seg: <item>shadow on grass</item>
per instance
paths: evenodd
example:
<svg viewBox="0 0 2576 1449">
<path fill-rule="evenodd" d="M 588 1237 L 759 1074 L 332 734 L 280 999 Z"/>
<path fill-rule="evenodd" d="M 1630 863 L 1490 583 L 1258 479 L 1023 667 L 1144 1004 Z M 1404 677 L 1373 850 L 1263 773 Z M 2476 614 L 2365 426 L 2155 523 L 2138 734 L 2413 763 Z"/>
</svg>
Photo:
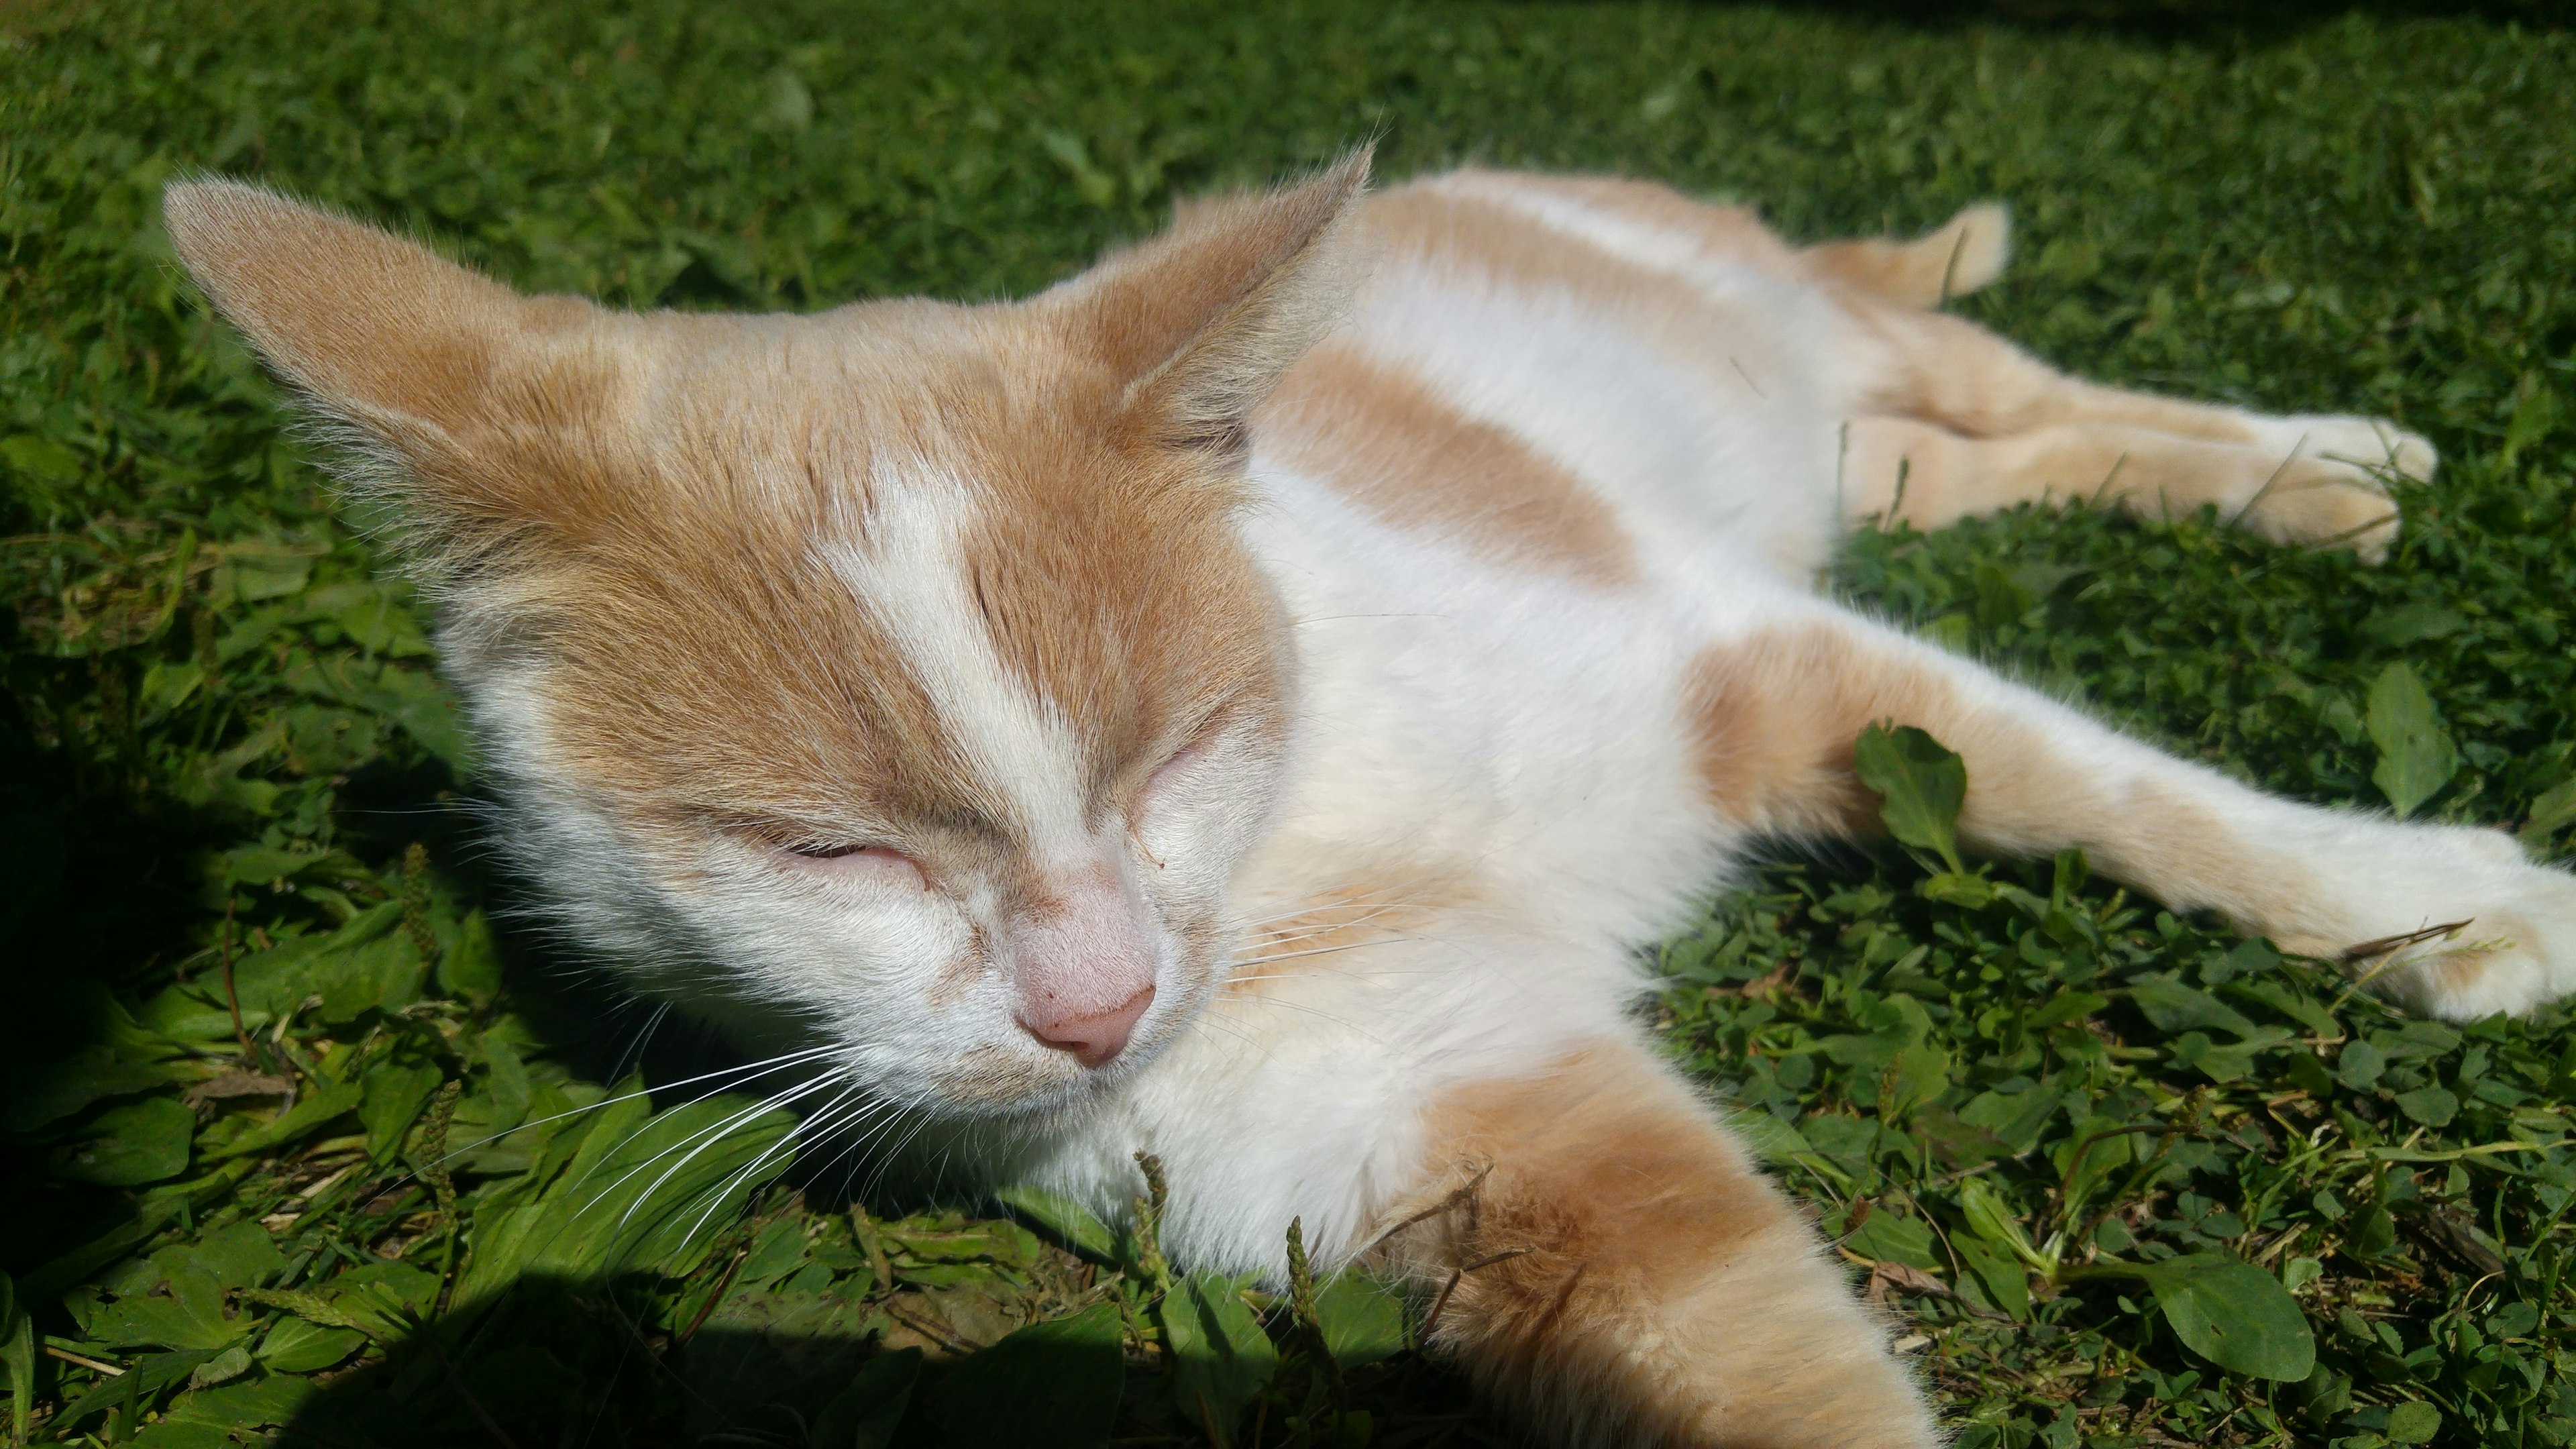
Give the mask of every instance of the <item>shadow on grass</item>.
<svg viewBox="0 0 2576 1449">
<path fill-rule="evenodd" d="M 63 696 L 84 688 L 74 662 L 11 655 L 12 672 L 55 678 L 17 679 L 0 696 L 0 964 L 0 982 L 15 1029 L 0 1063 L 0 1133 L 46 1112 L 46 1091 L 107 1046 L 118 1021 L 112 991 L 189 955 L 192 926 L 203 919 L 190 862 L 233 835 L 222 822 L 134 789 L 125 770 L 46 745 L 21 702 L 21 690 Z M 31 1172 L 11 1172 L 0 1190 L 0 1266 L 17 1271 L 132 1214 L 129 1195 L 114 1189 L 68 1186 Z"/>
<path fill-rule="evenodd" d="M 938 1443 L 951 1364 L 926 1365 L 919 1349 L 883 1349 L 868 1320 L 884 1317 L 852 1296 L 740 1294 L 682 1336 L 647 1332 L 659 1283 L 646 1277 L 590 1281 L 530 1277 L 483 1305 L 466 1307 L 400 1338 L 381 1362 L 341 1375 L 302 1401 L 277 1441 L 280 1445 L 404 1449 L 472 1443 L 546 1444 L 722 1443 L 843 1449 L 894 1442 Z M 1115 1339 L 1105 1348 L 1049 1354 L 1034 1368 L 1107 1402 L 1095 1435 L 1047 1438 L 1047 1425 L 1030 1418 L 1010 1443 L 1097 1443 L 1116 1412 L 1123 1373 Z"/>
<path fill-rule="evenodd" d="M 536 1445 L 737 1445 L 795 1449 L 1089 1449 L 1117 1439 L 1199 1443 L 1204 1422 L 1178 1400 L 1173 1375 L 1129 1360 L 1127 1319 L 1112 1298 L 978 1345 L 888 1344 L 886 1310 L 856 1290 L 734 1292 L 698 1309 L 677 1334 L 647 1331 L 660 1282 L 644 1277 L 590 1281 L 527 1277 L 485 1305 L 467 1307 L 400 1337 L 382 1361 L 340 1376 L 279 1415 L 284 1449 L 427 1449 L 465 1443 Z M 1278 1402 L 1302 1404 L 1309 1432 L 1368 1405 L 1408 1410 L 1384 1427 L 1410 1426 L 1440 1443 L 1490 1444 L 1497 1427 L 1471 1406 L 1463 1382 L 1410 1355 L 1330 1370 L 1293 1356 L 1264 1379 Z M 1246 1402 L 1280 1436 L 1297 1427 Z"/>
</svg>

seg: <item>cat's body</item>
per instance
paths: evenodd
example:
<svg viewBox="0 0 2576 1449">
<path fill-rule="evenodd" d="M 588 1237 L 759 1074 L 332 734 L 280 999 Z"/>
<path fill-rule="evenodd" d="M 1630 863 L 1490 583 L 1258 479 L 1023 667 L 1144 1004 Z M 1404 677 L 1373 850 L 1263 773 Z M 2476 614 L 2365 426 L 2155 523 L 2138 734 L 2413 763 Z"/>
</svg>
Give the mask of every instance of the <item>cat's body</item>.
<svg viewBox="0 0 2576 1449">
<path fill-rule="evenodd" d="M 1674 927 L 1758 837 L 1867 833 L 1875 811 L 1849 772 L 1854 736 L 1882 717 L 1926 727 L 1967 759 L 1966 835 L 1990 851 L 2085 848 L 2104 872 L 2319 954 L 2466 917 L 2388 978 L 2409 1001 L 2452 1016 L 2528 1006 L 2576 977 L 2576 887 L 2485 832 L 2397 825 L 2270 800 L 1817 599 L 1812 583 L 1846 525 L 1890 513 L 1928 524 L 2030 498 L 2087 494 L 2178 512 L 2210 502 L 2283 540 L 2384 546 L 2394 522 L 2368 466 L 2430 474 L 2421 440 L 2357 419 L 2271 419 L 2076 384 L 1932 309 L 2001 268 L 2001 215 L 1974 211 L 1924 242 L 1789 249 L 1748 217 L 1633 183 L 1462 173 L 1359 199 L 1350 167 L 1298 191 L 1189 212 L 1175 233 L 1016 308 L 880 306 L 804 319 L 633 318 L 512 297 L 401 244 L 234 187 L 174 191 L 173 235 L 207 289 L 317 401 L 392 452 L 445 593 L 447 650 L 515 806 L 514 845 L 589 938 L 759 1043 L 834 1043 L 817 1120 L 1120 1211 L 1150 1150 L 1172 1181 L 1165 1243 L 1193 1265 L 1275 1272 L 1292 1215 L 1329 1260 L 1363 1254 L 1448 1291 L 1436 1336 L 1491 1388 L 1573 1434 L 1681 1443 L 1929 1444 L 1924 1406 L 1802 1221 L 1646 1048 L 1632 1019 L 1637 947 Z"/>
</svg>

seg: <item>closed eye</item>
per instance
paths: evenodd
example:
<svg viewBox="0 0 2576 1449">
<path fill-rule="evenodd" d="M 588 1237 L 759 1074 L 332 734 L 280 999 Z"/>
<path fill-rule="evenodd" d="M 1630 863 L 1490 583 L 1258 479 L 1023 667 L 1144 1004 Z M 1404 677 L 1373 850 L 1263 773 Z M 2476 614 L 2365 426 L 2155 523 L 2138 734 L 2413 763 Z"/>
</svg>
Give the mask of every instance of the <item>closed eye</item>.
<svg viewBox="0 0 2576 1449">
<path fill-rule="evenodd" d="M 912 858 L 891 847 L 865 843 L 810 842 L 775 847 L 775 853 L 792 869 L 839 880 L 928 888 L 927 875 Z"/>
<path fill-rule="evenodd" d="M 871 850 L 882 850 L 886 847 L 855 844 L 834 844 L 830 845 L 799 845 L 786 847 L 788 853 L 810 860 L 833 860 L 864 853 Z"/>
</svg>

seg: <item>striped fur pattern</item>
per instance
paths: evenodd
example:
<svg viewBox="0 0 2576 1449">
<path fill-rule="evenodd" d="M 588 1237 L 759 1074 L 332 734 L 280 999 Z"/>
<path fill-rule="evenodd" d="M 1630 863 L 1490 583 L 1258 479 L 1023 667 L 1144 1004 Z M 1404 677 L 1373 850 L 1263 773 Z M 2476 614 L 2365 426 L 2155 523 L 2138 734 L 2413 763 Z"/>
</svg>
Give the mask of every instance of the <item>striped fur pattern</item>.
<svg viewBox="0 0 2576 1449">
<path fill-rule="evenodd" d="M 509 815 L 503 839 L 570 926 L 634 979 L 765 1046 L 821 1047 L 834 1082 L 986 1182 L 1033 1181 L 1118 1213 L 1140 1149 L 1160 1154 L 1174 1187 L 1166 1243 L 1194 1266 L 1275 1272 L 1292 1215 L 1328 1259 L 1364 1256 L 1451 1292 L 1436 1339 L 1491 1391 L 1567 1442 L 1923 1446 L 1939 1439 L 1923 1397 L 1798 1213 L 1638 1038 L 1636 947 L 1673 928 L 1759 837 L 1856 837 L 1875 824 L 1849 751 L 1873 719 L 1920 724 L 1967 757 L 1966 836 L 1989 853 L 2085 848 L 2101 871 L 2314 954 L 2466 919 L 2379 978 L 2410 1006 L 2452 1019 L 2527 1008 L 2576 984 L 2576 881 L 2526 863 L 2508 837 L 2272 799 L 1819 598 L 1811 585 L 1845 527 L 1894 516 L 1928 526 L 2031 499 L 2089 496 L 2153 515 L 2211 505 L 2279 542 L 2383 552 L 2399 526 L 2381 480 L 2435 469 L 2424 440 L 2367 418 L 2271 416 L 2082 383 L 1939 309 L 2005 267 L 2007 219 L 1979 206 L 1924 239 L 1789 246 L 1751 216 L 1636 181 L 1460 171 L 1370 193 L 1363 154 L 1298 187 L 1186 206 L 1173 228 L 1030 300 L 976 307 L 877 301 L 810 316 L 638 315 L 511 292 L 402 239 L 230 182 L 172 187 L 170 232 L 204 291 L 361 454 L 360 482 L 396 499 Z"/>
</svg>

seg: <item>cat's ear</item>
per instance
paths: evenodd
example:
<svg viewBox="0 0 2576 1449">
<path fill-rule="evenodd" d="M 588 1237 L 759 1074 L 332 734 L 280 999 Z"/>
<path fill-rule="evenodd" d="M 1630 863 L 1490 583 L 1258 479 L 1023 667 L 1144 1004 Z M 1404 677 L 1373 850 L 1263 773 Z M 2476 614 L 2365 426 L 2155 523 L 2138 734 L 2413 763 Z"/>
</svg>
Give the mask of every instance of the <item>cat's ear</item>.
<svg viewBox="0 0 2576 1449">
<path fill-rule="evenodd" d="M 1368 177 L 1372 150 L 1364 146 L 1307 183 L 1282 190 L 1197 204 L 1185 209 L 1172 229 L 1106 261 L 1045 300 L 1061 310 L 1073 345 L 1103 362 L 1123 385 L 1122 417 L 1160 442 L 1237 455 L 1243 448 L 1249 416 L 1302 355 L 1340 318 L 1360 266 L 1347 236 L 1347 221 Z"/>
<path fill-rule="evenodd" d="M 361 446 L 391 448 L 412 477 L 418 511 L 492 515 L 518 511 L 536 500 L 500 496 L 507 482 L 480 455 L 486 442 L 566 421 L 585 380 L 594 398 L 602 378 L 598 350 L 576 345 L 600 313 L 590 303 L 563 297 L 528 298 L 399 237 L 238 182 L 205 180 L 174 183 L 164 193 L 164 222 L 181 261 L 220 313 L 245 334 L 268 363 L 328 416 L 359 429 Z"/>
</svg>

